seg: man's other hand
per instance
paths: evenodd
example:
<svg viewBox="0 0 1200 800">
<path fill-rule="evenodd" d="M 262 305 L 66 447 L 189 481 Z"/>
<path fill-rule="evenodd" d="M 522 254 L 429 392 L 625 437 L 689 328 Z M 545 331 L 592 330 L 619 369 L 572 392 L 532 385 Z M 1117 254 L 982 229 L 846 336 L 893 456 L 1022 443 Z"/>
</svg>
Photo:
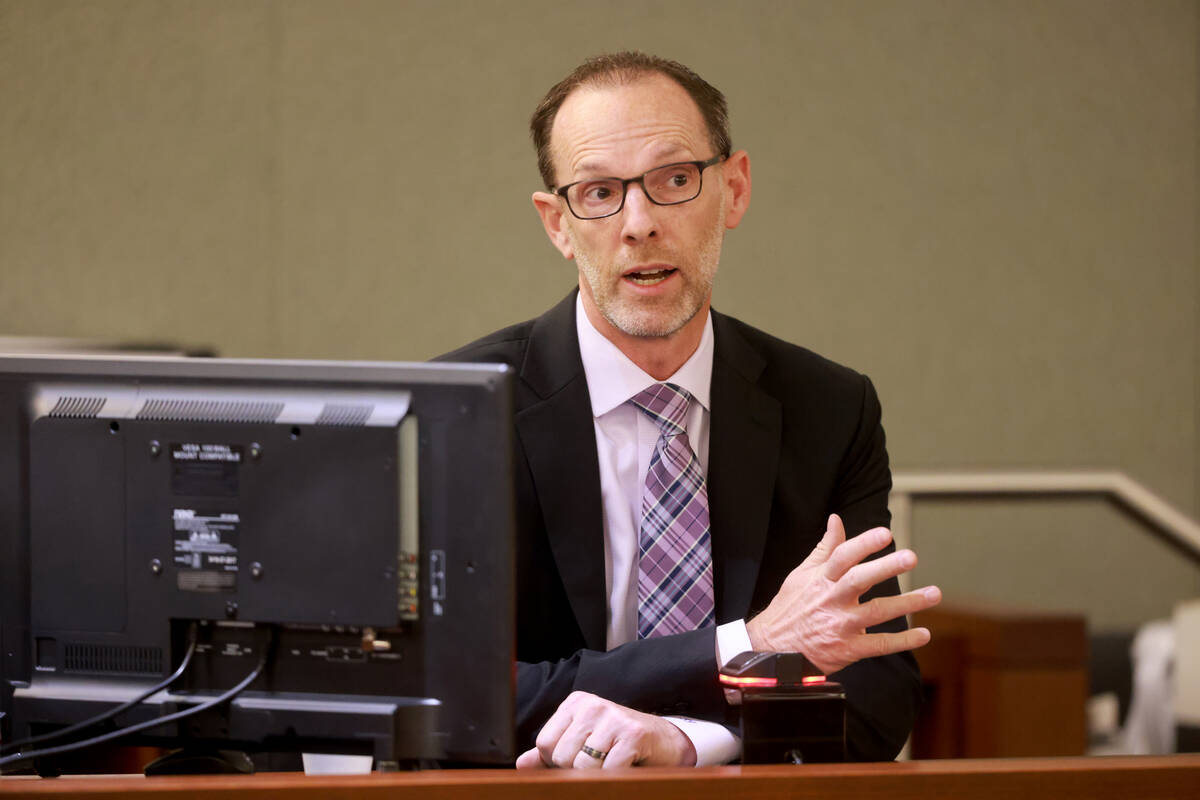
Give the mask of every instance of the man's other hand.
<svg viewBox="0 0 1200 800">
<path fill-rule="evenodd" d="M 654 766 L 690 766 L 695 764 L 696 754 L 690 740 L 680 729 L 666 719 L 639 712 L 585 692 L 577 691 L 568 696 L 539 732 L 535 747 L 520 755 L 516 761 L 517 769 L 554 767 L 571 768 L 611 768 L 637 765 Z M 584 751 L 585 744 L 593 754 Z"/>
<path fill-rule="evenodd" d="M 753 650 L 769 652 L 800 652 L 828 675 L 862 659 L 915 649 L 929 642 L 930 632 L 922 627 L 895 633 L 867 633 L 866 628 L 935 606 L 941 599 L 941 591 L 933 585 L 895 596 L 877 597 L 863 604 L 858 599 L 874 585 L 912 570 L 918 559 L 911 550 L 901 550 L 872 561 L 863 560 L 891 543 L 891 532 L 885 528 L 875 528 L 847 540 L 841 518 L 831 514 L 823 540 L 796 569 L 792 571 L 766 609 L 746 624 Z"/>
</svg>

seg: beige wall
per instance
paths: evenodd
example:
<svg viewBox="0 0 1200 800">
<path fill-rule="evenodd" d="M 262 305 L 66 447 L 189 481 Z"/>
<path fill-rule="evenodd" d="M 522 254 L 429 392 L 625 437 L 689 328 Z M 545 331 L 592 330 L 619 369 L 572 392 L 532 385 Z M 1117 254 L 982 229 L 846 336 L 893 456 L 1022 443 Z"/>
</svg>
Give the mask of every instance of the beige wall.
<svg viewBox="0 0 1200 800">
<path fill-rule="evenodd" d="M 0 333 L 185 341 L 235 356 L 422 359 L 547 307 L 567 291 L 574 275 L 545 241 L 527 198 L 538 182 L 524 126 L 540 93 L 585 54 L 638 47 L 681 59 L 722 88 L 732 101 L 735 143 L 753 154 L 755 196 L 750 215 L 727 241 L 716 306 L 871 374 L 881 391 L 895 466 L 1119 467 L 1194 515 L 1200 508 L 1200 288 L 1197 247 L 1197 2 L 1079 0 L 858 2 L 377 2 L 0 0 Z M 1200 569 L 1101 503 L 921 505 L 916 519 L 922 579 L 941 581 L 951 599 L 979 596 L 1086 610 L 1097 627 L 1125 626 L 1168 612 L 1175 599 L 1200 594 Z"/>
</svg>

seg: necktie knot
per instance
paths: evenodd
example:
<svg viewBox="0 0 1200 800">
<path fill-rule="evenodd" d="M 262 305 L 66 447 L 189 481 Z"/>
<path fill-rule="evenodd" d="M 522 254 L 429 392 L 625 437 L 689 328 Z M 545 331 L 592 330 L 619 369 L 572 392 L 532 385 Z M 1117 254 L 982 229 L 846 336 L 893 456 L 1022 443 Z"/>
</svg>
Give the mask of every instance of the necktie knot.
<svg viewBox="0 0 1200 800">
<path fill-rule="evenodd" d="M 655 383 L 629 400 L 655 421 L 665 435 L 677 434 L 685 430 L 685 420 L 692 396 L 684 388 L 668 383 Z"/>
</svg>

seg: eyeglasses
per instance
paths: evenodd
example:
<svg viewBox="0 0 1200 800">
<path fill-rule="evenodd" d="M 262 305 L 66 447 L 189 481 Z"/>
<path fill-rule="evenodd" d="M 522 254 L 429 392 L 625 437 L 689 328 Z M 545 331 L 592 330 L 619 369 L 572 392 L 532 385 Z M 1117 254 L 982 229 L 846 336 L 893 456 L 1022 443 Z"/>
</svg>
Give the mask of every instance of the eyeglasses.
<svg viewBox="0 0 1200 800">
<path fill-rule="evenodd" d="M 555 189 L 554 193 L 564 198 L 574 216 L 583 220 L 599 219 L 617 214 L 623 209 L 628 186 L 633 183 L 639 184 L 647 198 L 656 205 L 673 205 L 688 202 L 699 196 L 702 188 L 702 174 L 705 169 L 724 160 L 725 156 L 720 154 L 708 160 L 673 163 L 658 167 L 636 177 L 624 179 L 614 177 L 587 179 Z"/>
</svg>

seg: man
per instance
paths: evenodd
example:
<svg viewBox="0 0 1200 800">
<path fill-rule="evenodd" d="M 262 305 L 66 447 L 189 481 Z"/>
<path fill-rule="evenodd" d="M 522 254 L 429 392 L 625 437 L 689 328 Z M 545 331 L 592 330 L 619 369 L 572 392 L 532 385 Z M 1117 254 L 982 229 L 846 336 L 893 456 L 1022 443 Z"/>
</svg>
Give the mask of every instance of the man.
<svg viewBox="0 0 1200 800">
<path fill-rule="evenodd" d="M 737 719 L 716 681 L 720 664 L 745 649 L 803 653 L 847 688 L 849 755 L 859 759 L 892 759 L 910 731 L 919 691 L 918 671 L 908 651 L 929 641 L 928 631 L 906 629 L 904 615 L 935 605 L 941 597 L 935 586 L 899 595 L 896 577 L 916 565 L 911 551 L 890 552 L 887 503 L 890 479 L 877 398 L 867 378 L 710 310 L 711 290 L 725 231 L 737 227 L 750 202 L 750 158 L 730 146 L 724 97 L 683 65 L 636 52 L 591 59 L 548 92 L 531 123 L 545 190 L 532 200 L 554 247 L 578 265 L 579 291 L 534 320 L 498 332 L 447 356 L 454 360 L 506 362 L 515 368 L 518 475 L 518 736 L 532 748 L 519 757 L 517 767 L 717 763 L 737 757 L 738 741 L 721 723 Z"/>
</svg>

